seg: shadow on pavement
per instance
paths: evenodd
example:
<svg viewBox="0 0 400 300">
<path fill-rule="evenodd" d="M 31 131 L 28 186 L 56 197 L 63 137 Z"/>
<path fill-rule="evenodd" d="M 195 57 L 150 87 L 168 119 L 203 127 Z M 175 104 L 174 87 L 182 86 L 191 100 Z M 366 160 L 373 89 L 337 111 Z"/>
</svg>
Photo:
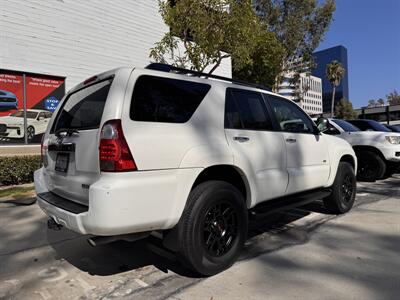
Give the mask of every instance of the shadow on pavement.
<svg viewBox="0 0 400 300">
<path fill-rule="evenodd" d="M 154 266 L 163 272 L 168 273 L 169 270 L 186 277 L 199 278 L 199 275 L 183 267 L 180 258 L 162 248 L 159 243 L 158 239 L 152 237 L 133 242 L 119 241 L 104 245 L 93 247 L 87 243 L 88 236 L 69 240 L 62 243 L 52 242 L 60 235 L 70 231 L 64 228 L 60 231 L 47 230 L 48 242 L 56 252 L 60 259 L 64 259 L 77 268 L 92 275 L 107 276 L 147 267 L 148 266 Z M 239 260 L 247 259 L 250 256 L 257 256 L 260 249 L 257 245 L 257 237 L 266 233 L 282 234 L 283 231 L 288 230 L 285 226 L 293 222 L 310 214 L 310 212 L 305 210 L 292 210 L 286 213 L 279 213 L 270 216 L 267 221 L 263 221 L 255 223 L 251 221 L 248 236 L 248 243 Z M 277 249 L 280 247 L 274 243 L 269 243 L 270 248 L 261 250 L 263 253 Z M 158 251 L 153 251 L 155 246 Z"/>
<path fill-rule="evenodd" d="M 64 259 L 79 269 L 93 275 L 106 276 L 153 266 L 166 273 L 170 270 L 182 276 L 198 278 L 198 275 L 184 268 L 180 262 L 179 258 L 169 253 L 161 250 L 154 252 L 154 247 L 148 247 L 156 245 L 160 249 L 158 240 L 154 238 L 149 238 L 134 242 L 120 241 L 95 247 L 90 246 L 86 241 L 89 236 L 68 240 L 62 243 L 54 243 L 53 241 L 59 239 L 58 235 L 64 233 L 47 230 L 49 244 L 54 248 L 60 258 Z M 309 229 L 290 225 L 292 223 L 309 215 L 314 212 L 328 215 L 322 201 L 316 201 L 302 207 L 268 216 L 268 219 L 256 222 L 250 222 L 249 227 L 248 239 L 239 261 L 253 258 L 266 253 L 275 251 L 289 245 L 305 243 L 309 240 Z M 390 195 L 390 188 L 397 186 L 398 181 L 386 180 L 383 184 L 390 187 L 389 190 L 381 191 L 382 195 Z M 358 191 L 368 193 L 370 188 L 361 186 Z M 371 192 L 377 193 L 376 187 L 371 187 Z M 63 228 L 61 231 L 70 232 Z M 382 185 L 378 181 L 375 185 Z"/>
</svg>

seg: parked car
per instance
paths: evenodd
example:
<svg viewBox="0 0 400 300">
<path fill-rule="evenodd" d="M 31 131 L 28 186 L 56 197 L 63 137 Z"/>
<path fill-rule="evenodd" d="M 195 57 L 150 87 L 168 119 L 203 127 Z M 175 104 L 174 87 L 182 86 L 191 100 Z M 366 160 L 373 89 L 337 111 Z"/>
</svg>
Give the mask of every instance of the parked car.
<svg viewBox="0 0 400 300">
<path fill-rule="evenodd" d="M 359 119 L 355 120 L 345 120 L 348 122 L 352 124 L 358 128 L 363 131 L 375 131 L 385 132 L 389 132 L 393 131 L 389 129 L 382 124 L 374 120 L 362 119 Z"/>
<path fill-rule="evenodd" d="M 391 131 L 394 132 L 399 132 L 400 134 L 400 125 L 394 125 L 382 124 Z"/>
<path fill-rule="evenodd" d="M 14 109 L 18 109 L 18 100 L 15 94 L 9 91 L 4 90 L 0 90 L 0 111 L 5 111 Z"/>
<path fill-rule="evenodd" d="M 372 181 L 385 178 L 398 172 L 400 164 L 400 134 L 392 132 L 363 131 L 349 122 L 338 119 L 320 119 L 316 122 L 319 128 L 324 133 L 343 138 L 351 144 L 358 158 L 358 171 L 357 175 L 359 180 Z"/>
<path fill-rule="evenodd" d="M 24 110 L 19 110 L 16 112 L 12 113 L 8 116 L 0 117 L 0 137 L 15 138 L 24 138 Z M 27 119 L 27 135 L 28 141 L 32 141 L 35 135 L 42 134 L 46 131 L 47 126 L 52 114 L 52 113 L 44 110 L 28 109 L 26 113 Z"/>
<path fill-rule="evenodd" d="M 213 275 L 229 267 L 237 258 L 246 238 L 249 218 L 263 218 L 277 210 L 303 204 L 321 198 L 328 209 L 335 214 L 346 213 L 352 206 L 355 199 L 357 159 L 352 147 L 344 140 L 321 133 L 306 113 L 293 102 L 264 89 L 225 78 L 153 63 L 145 69 L 120 68 L 92 77 L 69 91 L 56 110 L 43 139 L 42 149 L 43 167 L 34 173 L 38 204 L 50 218 L 48 227 L 63 226 L 79 233 L 96 235 L 88 241 L 94 245 L 121 239 L 133 240 L 151 235 L 162 238 L 163 247 L 179 254 L 193 270 L 204 275 Z"/>
</svg>

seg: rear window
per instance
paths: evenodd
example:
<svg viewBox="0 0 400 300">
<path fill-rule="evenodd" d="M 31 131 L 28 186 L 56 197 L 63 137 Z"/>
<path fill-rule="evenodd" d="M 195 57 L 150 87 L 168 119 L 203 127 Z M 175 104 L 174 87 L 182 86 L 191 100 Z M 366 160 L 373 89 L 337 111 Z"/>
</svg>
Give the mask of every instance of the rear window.
<svg viewBox="0 0 400 300">
<path fill-rule="evenodd" d="M 134 89 L 130 111 L 130 118 L 136 121 L 155 122 L 178 123 L 184 123 L 188 121 L 194 113 L 210 89 L 210 85 L 193 82 L 144 75 L 138 78 Z"/>
<path fill-rule="evenodd" d="M 56 131 L 60 129 L 69 129 L 86 130 L 99 128 L 106 100 L 111 86 L 112 80 L 110 79 L 94 84 L 69 95 L 58 115 L 53 131 Z"/>
<path fill-rule="evenodd" d="M 272 130 L 272 124 L 267 114 L 263 99 L 260 93 L 249 91 L 228 88 L 226 93 L 225 116 L 225 128 L 255 130 Z"/>
</svg>

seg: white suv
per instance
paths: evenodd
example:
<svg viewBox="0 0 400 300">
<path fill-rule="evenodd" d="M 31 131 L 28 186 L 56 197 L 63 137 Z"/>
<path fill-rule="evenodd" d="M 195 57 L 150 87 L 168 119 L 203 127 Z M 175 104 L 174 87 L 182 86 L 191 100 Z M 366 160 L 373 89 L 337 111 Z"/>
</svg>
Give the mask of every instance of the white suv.
<svg viewBox="0 0 400 300">
<path fill-rule="evenodd" d="M 344 213 L 353 206 L 356 188 L 355 172 L 357 161 L 354 151 L 346 141 L 320 133 L 311 119 L 295 103 L 263 89 L 229 79 L 176 68 L 166 65 L 152 64 L 145 69 L 121 68 L 92 77 L 69 91 L 54 114 L 42 143 L 43 167 L 35 173 L 35 186 L 39 205 L 54 224 L 59 224 L 79 233 L 97 235 L 90 240 L 95 244 L 116 239 L 133 239 L 151 234 L 163 237 L 164 245 L 182 256 L 190 267 L 204 275 L 212 275 L 229 267 L 238 256 L 245 241 L 249 217 L 265 217 L 269 212 L 323 198 L 328 209 L 334 213 Z"/>
<path fill-rule="evenodd" d="M 319 129 L 324 133 L 342 138 L 351 144 L 358 158 L 358 171 L 357 175 L 359 180 L 368 181 L 373 181 L 391 176 L 394 173 L 398 172 L 400 168 L 400 134 L 395 132 L 391 132 L 383 127 L 382 132 L 378 131 L 362 131 L 357 127 L 347 121 L 336 119 L 319 119 L 317 122 Z"/>
</svg>

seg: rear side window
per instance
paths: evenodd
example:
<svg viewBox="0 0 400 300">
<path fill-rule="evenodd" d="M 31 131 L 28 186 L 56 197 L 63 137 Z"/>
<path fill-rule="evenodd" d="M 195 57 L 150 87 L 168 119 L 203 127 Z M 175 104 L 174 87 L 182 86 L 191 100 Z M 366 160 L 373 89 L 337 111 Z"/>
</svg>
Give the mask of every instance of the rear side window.
<svg viewBox="0 0 400 300">
<path fill-rule="evenodd" d="M 225 109 L 225 127 L 233 129 L 262 130 L 272 130 L 272 123 L 267 113 L 263 98 L 260 93 L 250 91 L 234 89 L 227 89 Z"/>
<path fill-rule="evenodd" d="M 194 113 L 210 89 L 210 85 L 180 80 L 145 75 L 139 77 L 135 85 L 130 112 L 130 118 L 136 121 L 155 122 L 178 123 L 184 123 L 188 121 Z"/>
<path fill-rule="evenodd" d="M 58 115 L 53 131 L 56 131 L 60 129 L 69 129 L 86 130 L 99 128 L 104 108 L 112 81 L 111 79 L 91 85 L 72 94 L 67 98 L 61 110 Z"/>
</svg>

